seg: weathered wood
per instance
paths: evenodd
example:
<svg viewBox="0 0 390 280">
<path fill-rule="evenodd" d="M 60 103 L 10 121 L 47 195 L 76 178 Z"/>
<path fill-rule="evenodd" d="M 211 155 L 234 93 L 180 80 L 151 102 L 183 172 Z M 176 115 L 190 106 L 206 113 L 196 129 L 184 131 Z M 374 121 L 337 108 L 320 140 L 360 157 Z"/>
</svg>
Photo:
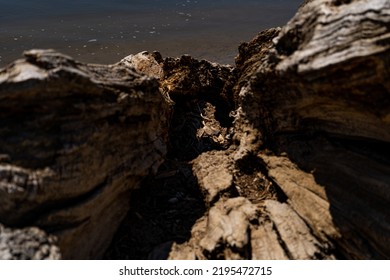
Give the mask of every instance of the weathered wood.
<svg viewBox="0 0 390 280">
<path fill-rule="evenodd" d="M 273 200 L 267 200 L 263 203 L 266 207 L 266 211 L 274 225 L 274 229 L 280 237 L 280 243 L 284 244 L 286 254 L 292 259 L 320 259 L 325 258 L 330 259 L 335 258 L 326 251 L 326 243 L 321 244 L 319 240 L 311 233 L 311 229 L 307 226 L 303 219 L 287 204 L 283 203 L 283 204 Z M 279 248 L 276 244 L 275 248 Z"/>
<path fill-rule="evenodd" d="M 305 3 L 291 21 L 280 30 L 275 29 L 261 33 L 251 42 L 242 46 L 237 61 L 237 66 L 240 72 L 239 83 L 236 92 L 239 104 L 235 139 L 241 144 L 233 156 L 238 159 L 269 148 L 275 154 L 259 153 L 269 177 L 286 194 L 287 202 L 303 219 L 322 243 L 327 244 L 341 257 L 363 259 L 390 258 L 390 217 L 388 213 L 390 181 L 390 156 L 388 152 L 390 145 L 390 59 L 390 2 L 385 0 L 363 1 L 346 1 L 314 0 Z"/>
<path fill-rule="evenodd" d="M 239 251 L 245 248 L 250 241 L 249 230 L 249 222 L 257 218 L 256 215 L 256 208 L 249 201 L 242 197 L 234 198 L 225 201 L 221 201 L 211 208 L 208 217 L 207 232 L 205 237 L 200 242 L 200 246 L 205 250 L 210 253 L 217 249 L 220 243 L 224 244 L 224 248 L 229 247 Z M 234 254 L 225 254 L 223 258 L 235 258 Z"/>
<path fill-rule="evenodd" d="M 263 49 L 264 58 L 253 62 L 251 68 L 256 70 L 250 73 L 255 77 L 251 84 L 251 90 L 262 94 L 242 95 L 242 104 L 243 110 L 259 128 L 269 142 L 274 140 L 277 135 L 298 131 L 323 131 L 334 134 L 352 137 L 386 141 L 390 140 L 390 122 L 388 117 L 389 105 L 387 101 L 390 88 L 389 75 L 389 46 L 390 34 L 388 30 L 388 22 L 390 21 L 388 1 L 353 1 L 348 4 L 337 6 L 332 1 L 318 0 L 305 5 L 289 23 L 280 32 L 272 41 L 265 42 L 258 48 L 259 42 L 253 41 L 250 48 Z M 261 121 L 256 115 L 262 114 Z M 242 75 L 249 75 L 245 70 Z M 258 103 L 261 107 L 255 110 Z M 264 39 L 261 35 L 257 40 Z"/>
<path fill-rule="evenodd" d="M 251 244 L 252 254 L 251 258 L 255 260 L 285 260 L 290 259 L 281 244 L 280 239 L 277 233 L 274 229 L 274 224 L 269 220 L 267 220 L 262 222 L 259 227 L 252 230 L 251 233 Z"/>
<path fill-rule="evenodd" d="M 104 66 L 78 63 L 71 58 L 53 51 L 34 50 L 25 53 L 25 58 L 17 61 L 0 71 L 0 153 L 3 159 L 0 165 L 0 221 L 9 226 L 22 227 L 26 225 L 35 225 L 58 236 L 58 241 L 64 258 L 98 258 L 102 256 L 116 230 L 129 208 L 129 199 L 131 191 L 136 188 L 143 177 L 156 171 L 166 153 L 166 144 L 168 133 L 169 106 L 159 90 L 156 79 L 138 73 L 122 63 Z"/>
<path fill-rule="evenodd" d="M 200 258 L 309 259 L 381 259 L 390 257 L 390 217 L 388 213 L 390 181 L 390 71 L 390 2 L 385 0 L 355 1 L 312 0 L 305 2 L 291 21 L 284 27 L 264 31 L 251 41 L 240 46 L 236 64 L 237 80 L 233 88 L 237 108 L 235 112 L 233 146 L 223 156 L 225 163 L 210 169 L 210 163 L 221 154 L 203 153 L 194 162 L 194 173 L 203 189 L 208 173 L 213 180 L 207 180 L 207 193 L 218 193 L 222 180 L 217 180 L 222 173 L 232 187 L 225 197 L 247 196 L 250 207 L 256 209 L 259 216 L 250 222 L 241 220 L 238 232 L 242 232 L 244 227 L 250 239 L 244 246 L 235 247 L 226 239 L 235 223 L 219 210 L 225 202 L 223 195 L 205 216 L 208 225 L 204 230 L 199 226 L 204 220 L 194 226 L 193 236 L 188 243 L 176 245 L 170 257 Z M 275 195 L 266 196 L 262 199 L 249 198 L 250 193 L 240 190 L 249 186 L 262 190 L 275 191 Z"/>
<path fill-rule="evenodd" d="M 13 229 L 5 227 L 0 223 L 0 260 L 51 260 L 60 259 L 61 257 L 60 249 L 56 245 L 56 239 L 54 236 L 48 235 L 43 231 L 35 227 L 31 227 L 20 229 Z"/>
<path fill-rule="evenodd" d="M 228 191 L 233 185 L 232 165 L 232 161 L 230 157 L 226 155 L 226 152 L 222 151 L 215 151 L 201 154 L 197 159 L 193 161 L 193 171 L 195 175 L 198 179 L 199 186 L 204 195 L 206 204 L 211 205 L 221 197 L 223 193 Z"/>
<path fill-rule="evenodd" d="M 282 157 L 261 155 L 265 162 L 269 177 L 279 186 L 288 198 L 288 202 L 311 227 L 315 234 L 324 241 L 337 239 L 340 235 L 334 225 L 329 210 L 330 204 L 327 199 L 324 187 L 317 184 L 314 175 L 301 170 L 287 158 Z"/>
<path fill-rule="evenodd" d="M 180 245 L 171 240 L 160 243 L 149 254 L 149 258 L 165 258 L 169 251 L 169 259 L 336 259 L 390 259 L 390 217 L 388 213 L 390 198 L 390 31 L 390 2 L 386 0 L 307 0 L 286 26 L 263 31 L 250 42 L 240 46 L 235 69 L 187 57 L 162 59 L 158 53 L 142 53 L 130 56 L 115 65 L 105 66 L 81 64 L 66 56 L 53 52 L 33 51 L 0 73 L 0 221 L 8 226 L 22 227 L 33 224 L 59 236 L 59 244 L 66 258 L 100 256 L 128 208 L 128 195 L 138 184 L 143 176 L 156 170 L 166 151 L 169 104 L 176 103 L 169 136 L 172 156 L 191 162 L 193 174 L 198 182 L 208 211 L 193 226 L 190 239 Z M 233 104 L 237 106 L 232 124 L 228 116 Z"/>
</svg>

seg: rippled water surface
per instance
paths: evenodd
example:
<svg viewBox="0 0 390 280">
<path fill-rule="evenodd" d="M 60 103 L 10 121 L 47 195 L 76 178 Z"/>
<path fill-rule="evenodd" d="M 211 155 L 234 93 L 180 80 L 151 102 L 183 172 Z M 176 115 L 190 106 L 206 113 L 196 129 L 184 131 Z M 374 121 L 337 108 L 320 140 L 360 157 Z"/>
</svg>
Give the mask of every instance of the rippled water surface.
<svg viewBox="0 0 390 280">
<path fill-rule="evenodd" d="M 240 42 L 249 40 L 258 32 L 267 28 L 284 25 L 295 13 L 302 0 L 240 0 L 236 1 L 222 0 L 164 0 L 59 0 L 18 0 L 8 1 L 0 0 L 0 67 L 21 56 L 24 50 L 34 48 L 52 48 L 72 56 L 79 60 L 94 63 L 113 63 L 127 55 L 145 50 L 158 50 L 165 56 L 178 56 L 185 53 L 193 56 L 223 63 L 232 63 Z"/>
</svg>

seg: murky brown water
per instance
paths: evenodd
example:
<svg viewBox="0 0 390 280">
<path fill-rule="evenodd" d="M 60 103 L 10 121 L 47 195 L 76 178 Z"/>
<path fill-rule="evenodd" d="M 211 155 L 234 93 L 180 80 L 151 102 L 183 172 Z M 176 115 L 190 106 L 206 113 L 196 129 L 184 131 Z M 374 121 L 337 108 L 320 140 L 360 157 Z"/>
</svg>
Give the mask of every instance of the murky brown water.
<svg viewBox="0 0 390 280">
<path fill-rule="evenodd" d="M 34 48 L 52 48 L 72 56 L 79 60 L 94 63 L 113 63 L 127 55 L 145 50 L 158 50 L 165 56 L 178 56 L 185 53 L 193 56 L 223 63 L 233 63 L 240 42 L 249 40 L 258 32 L 266 28 L 283 25 L 293 16 L 302 0 L 248 0 L 236 1 L 220 0 L 214 1 L 196 0 L 146 0 L 65 0 L 37 0 L 33 1 L 23 0 L 6 1 L 0 0 L 0 67 L 21 56 L 24 50 Z"/>
</svg>

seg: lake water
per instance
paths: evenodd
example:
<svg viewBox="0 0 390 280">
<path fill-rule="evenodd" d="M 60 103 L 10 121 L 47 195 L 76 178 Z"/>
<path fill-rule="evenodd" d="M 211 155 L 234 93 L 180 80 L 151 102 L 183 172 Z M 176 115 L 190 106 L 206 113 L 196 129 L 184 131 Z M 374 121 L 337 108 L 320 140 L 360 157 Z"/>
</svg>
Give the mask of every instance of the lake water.
<svg viewBox="0 0 390 280">
<path fill-rule="evenodd" d="M 21 56 L 24 50 L 34 48 L 53 48 L 61 52 L 68 54 L 81 61 L 93 63 L 114 63 L 127 55 L 145 50 L 151 51 L 156 50 L 160 51 L 164 57 L 184 54 L 221 63 L 233 63 L 239 43 L 253 38 L 258 32 L 267 28 L 284 25 L 295 14 L 302 0 L 218 0 L 214 1 L 208 0 L 103 0 L 20 0 L 7 1 L 0 0 L 0 67 Z"/>
</svg>

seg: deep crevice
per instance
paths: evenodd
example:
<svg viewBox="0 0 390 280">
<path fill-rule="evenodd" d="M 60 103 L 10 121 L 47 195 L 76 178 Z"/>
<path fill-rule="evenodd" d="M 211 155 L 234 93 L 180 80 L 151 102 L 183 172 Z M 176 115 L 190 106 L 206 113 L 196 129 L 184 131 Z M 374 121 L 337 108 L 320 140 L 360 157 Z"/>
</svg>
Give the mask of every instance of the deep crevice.
<svg viewBox="0 0 390 280">
<path fill-rule="evenodd" d="M 349 4 L 353 1 L 351 0 L 334 0 L 333 3 L 334 6 L 339 6 Z"/>
<path fill-rule="evenodd" d="M 203 216 L 206 210 L 200 190 L 196 179 L 192 173 L 192 167 L 189 163 L 172 159 L 167 159 L 162 165 L 156 175 L 147 177 L 143 182 L 139 190 L 135 191 L 132 195 L 130 204 L 131 208 L 127 216 L 120 227 L 112 243 L 105 256 L 105 259 L 167 259 L 173 241 L 180 244 L 189 240 L 191 236 L 191 230 L 196 220 Z"/>
<path fill-rule="evenodd" d="M 292 260 L 294 259 L 291 253 L 286 244 L 283 240 L 277 228 L 273 222 L 272 221 L 272 226 L 273 230 L 276 234 L 278 241 L 278 242 L 289 259 Z"/>
<path fill-rule="evenodd" d="M 266 164 L 259 156 L 250 153 L 242 159 L 236 162 L 237 170 L 241 171 L 235 174 L 235 182 L 238 186 L 245 185 L 247 189 L 241 189 L 240 195 L 248 198 L 251 202 L 256 203 L 262 200 L 267 199 L 276 199 L 280 202 L 284 203 L 287 202 L 288 198 L 287 196 L 276 182 L 269 176 Z M 261 193 L 260 197 L 257 196 Z"/>
</svg>

